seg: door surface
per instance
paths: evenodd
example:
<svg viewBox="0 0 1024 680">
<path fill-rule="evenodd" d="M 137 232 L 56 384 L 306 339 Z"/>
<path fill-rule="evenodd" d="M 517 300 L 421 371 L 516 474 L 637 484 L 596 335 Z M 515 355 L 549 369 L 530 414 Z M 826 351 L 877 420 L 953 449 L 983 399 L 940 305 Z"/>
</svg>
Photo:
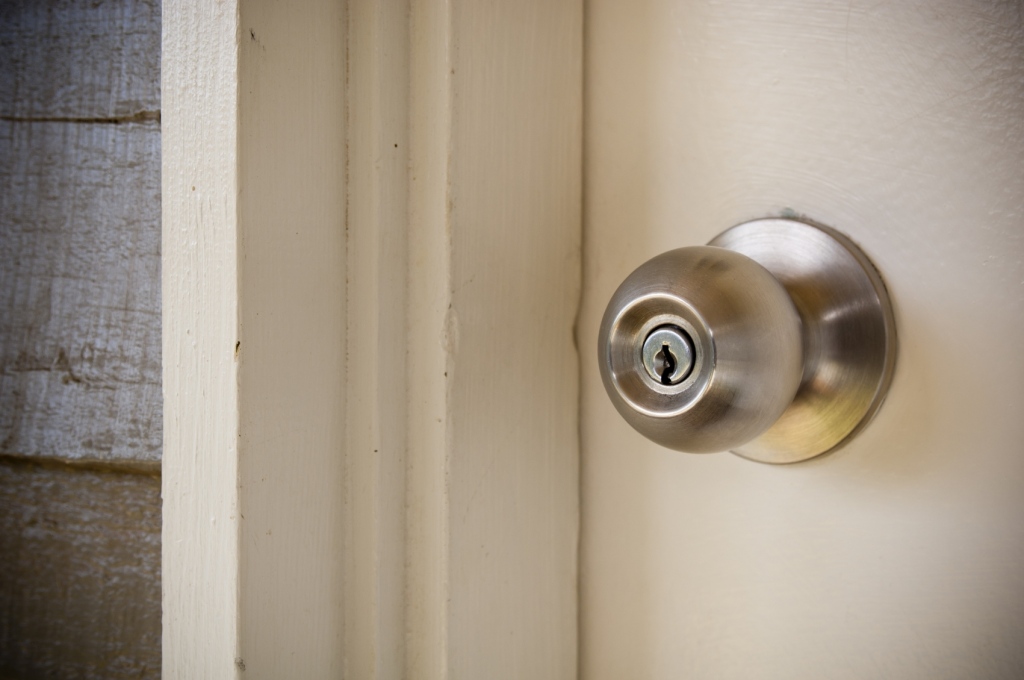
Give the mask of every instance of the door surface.
<svg viewBox="0 0 1024 680">
<path fill-rule="evenodd" d="M 1018 2 L 944 0 L 924 2 L 722 2 L 596 0 L 587 5 L 585 68 L 584 300 L 578 333 L 582 364 L 580 670 L 582 678 L 1024 678 L 1024 365 L 1020 348 L 1024 332 L 1024 5 Z M 848 446 L 808 463 L 773 467 L 722 454 L 687 455 L 660 448 L 630 429 L 612 408 L 597 373 L 596 341 L 601 312 L 618 283 L 640 263 L 667 249 L 706 243 L 719 232 L 747 219 L 796 213 L 845 231 L 879 267 L 895 304 L 899 342 L 897 368 L 889 396 L 872 424 Z"/>
</svg>

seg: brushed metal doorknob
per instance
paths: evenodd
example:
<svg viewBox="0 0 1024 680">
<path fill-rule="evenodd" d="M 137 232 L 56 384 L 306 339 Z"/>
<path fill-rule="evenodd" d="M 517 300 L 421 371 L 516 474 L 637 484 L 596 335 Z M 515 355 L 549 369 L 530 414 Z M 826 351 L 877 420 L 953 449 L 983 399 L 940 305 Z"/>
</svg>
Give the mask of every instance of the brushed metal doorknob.
<svg viewBox="0 0 1024 680">
<path fill-rule="evenodd" d="M 602 320 L 599 338 L 599 365 L 604 386 L 620 415 L 641 434 L 670 449 L 696 453 L 730 450 L 744 457 L 766 463 L 789 463 L 809 459 L 842 445 L 863 428 L 879 408 L 891 381 L 896 355 L 895 321 L 885 285 L 871 262 L 851 240 L 828 227 L 791 219 L 762 219 L 732 227 L 704 246 L 680 248 L 654 257 L 630 274 L 612 296 Z"/>
</svg>

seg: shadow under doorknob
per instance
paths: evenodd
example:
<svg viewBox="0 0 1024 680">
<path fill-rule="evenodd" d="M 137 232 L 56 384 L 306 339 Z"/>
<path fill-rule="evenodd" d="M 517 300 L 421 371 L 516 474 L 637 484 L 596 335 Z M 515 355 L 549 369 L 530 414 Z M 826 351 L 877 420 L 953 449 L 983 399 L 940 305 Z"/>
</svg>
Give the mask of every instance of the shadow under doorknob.
<svg viewBox="0 0 1024 680">
<path fill-rule="evenodd" d="M 676 450 L 698 453 L 731 450 L 744 457 L 766 463 L 793 463 L 836 449 L 860 431 L 879 408 L 891 381 L 896 355 L 895 321 L 882 278 L 863 252 L 844 235 L 821 225 L 789 219 L 762 219 L 738 225 L 720 234 L 707 245 L 672 250 L 649 260 L 628 276 L 613 295 L 602 320 L 599 338 L 599 361 L 603 383 L 615 407 L 631 426 L 653 441 Z"/>
</svg>

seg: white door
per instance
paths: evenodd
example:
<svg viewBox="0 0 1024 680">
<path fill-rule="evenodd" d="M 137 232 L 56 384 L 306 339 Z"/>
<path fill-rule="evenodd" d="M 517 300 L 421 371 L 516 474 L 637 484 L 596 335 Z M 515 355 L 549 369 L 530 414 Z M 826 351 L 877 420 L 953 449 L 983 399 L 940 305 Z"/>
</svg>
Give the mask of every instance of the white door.
<svg viewBox="0 0 1024 680">
<path fill-rule="evenodd" d="M 630 678 L 1024 678 L 1024 671 L 1024 201 L 1024 3 L 950 0 L 892 2 L 597 0 L 587 4 L 585 37 L 584 298 L 579 333 L 582 366 L 580 673 L 586 680 Z M 873 423 L 844 449 L 810 462 L 775 468 L 727 454 L 689 455 L 662 449 L 630 429 L 614 410 L 601 385 L 596 360 L 597 325 L 612 291 L 633 268 L 666 249 L 703 244 L 734 223 L 796 212 L 843 231 L 861 245 L 882 272 L 895 304 L 900 347 L 892 390 Z"/>
<path fill-rule="evenodd" d="M 164 676 L 435 678 L 1019 678 L 1024 676 L 1024 369 L 1018 346 L 1024 334 L 1024 8 L 1018 0 L 901 0 L 869 6 L 832 0 L 640 0 L 473 2 L 320 1 L 299 12 L 268 2 L 192 2 L 165 3 L 163 40 Z M 723 454 L 681 455 L 649 443 L 623 423 L 603 393 L 596 362 L 597 323 L 612 291 L 635 266 L 666 249 L 701 244 L 739 221 L 793 211 L 837 228 L 857 241 L 880 268 L 893 297 L 901 348 L 891 392 L 874 422 L 843 450 L 807 463 L 775 468 Z M 580 449 L 576 447 L 577 368 L 572 343 L 579 280 L 581 119 L 583 130 L 583 297 L 575 334 L 580 355 Z"/>
</svg>

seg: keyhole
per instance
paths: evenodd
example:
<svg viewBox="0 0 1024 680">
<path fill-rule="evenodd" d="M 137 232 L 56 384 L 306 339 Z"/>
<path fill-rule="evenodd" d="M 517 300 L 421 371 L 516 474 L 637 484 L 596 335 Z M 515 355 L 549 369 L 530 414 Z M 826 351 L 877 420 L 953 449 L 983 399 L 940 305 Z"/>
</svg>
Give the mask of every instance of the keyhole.
<svg viewBox="0 0 1024 680">
<path fill-rule="evenodd" d="M 665 385 L 670 385 L 672 376 L 676 366 L 676 360 L 667 343 L 665 343 L 655 356 L 655 368 L 661 379 L 661 383 Z"/>
<path fill-rule="evenodd" d="M 672 325 L 666 325 L 655 329 L 648 335 L 643 345 L 640 358 L 646 373 L 650 379 L 664 386 L 676 385 L 684 381 L 691 371 L 694 361 L 694 348 L 689 336 L 679 327 Z"/>
</svg>

